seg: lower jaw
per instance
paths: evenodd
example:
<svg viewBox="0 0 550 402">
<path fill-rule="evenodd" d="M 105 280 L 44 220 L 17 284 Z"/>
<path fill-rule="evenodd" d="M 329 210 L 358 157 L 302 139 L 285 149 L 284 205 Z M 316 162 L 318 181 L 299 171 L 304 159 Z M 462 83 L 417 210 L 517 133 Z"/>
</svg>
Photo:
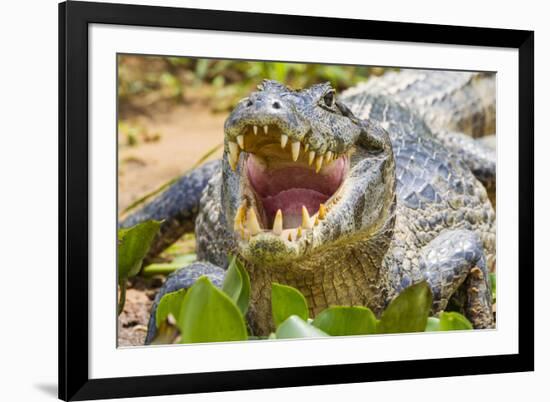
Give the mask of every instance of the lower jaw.
<svg viewBox="0 0 550 402">
<path fill-rule="evenodd" d="M 383 311 L 388 293 L 381 287 L 375 289 L 367 283 L 367 278 L 382 274 L 377 267 L 366 256 L 369 252 L 362 246 L 361 242 L 357 242 L 355 246 L 344 249 L 338 246 L 328 247 L 305 258 L 269 266 L 260 263 L 244 262 L 250 276 L 251 288 L 251 308 L 248 315 L 254 334 L 260 336 L 268 335 L 275 330 L 271 314 L 271 284 L 275 282 L 296 288 L 303 294 L 306 299 L 309 309 L 309 317 L 313 318 L 328 307 L 340 305 L 351 306 L 368 306 L 377 316 Z M 358 252 L 366 257 L 363 264 L 358 264 L 355 256 Z M 372 256 L 372 261 L 380 262 L 376 257 Z"/>
</svg>

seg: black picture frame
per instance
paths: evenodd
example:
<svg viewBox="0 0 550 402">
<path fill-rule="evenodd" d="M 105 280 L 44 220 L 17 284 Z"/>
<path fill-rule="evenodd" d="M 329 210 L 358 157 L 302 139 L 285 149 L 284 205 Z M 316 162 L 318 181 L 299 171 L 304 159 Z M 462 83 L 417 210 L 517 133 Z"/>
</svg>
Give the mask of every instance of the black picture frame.
<svg viewBox="0 0 550 402">
<path fill-rule="evenodd" d="M 59 398 L 66 400 L 79 400 L 236 390 L 420 378 L 528 371 L 534 371 L 534 32 L 517 30 L 374 21 L 192 9 L 70 1 L 59 5 L 59 312 Z M 519 262 L 519 342 L 517 354 L 321 366 L 118 378 L 89 379 L 89 352 L 84 346 L 89 344 L 88 316 L 81 313 L 88 311 L 88 263 L 89 259 L 88 216 L 88 26 L 93 23 L 153 27 L 163 27 L 362 39 L 513 48 L 519 50 Z"/>
</svg>

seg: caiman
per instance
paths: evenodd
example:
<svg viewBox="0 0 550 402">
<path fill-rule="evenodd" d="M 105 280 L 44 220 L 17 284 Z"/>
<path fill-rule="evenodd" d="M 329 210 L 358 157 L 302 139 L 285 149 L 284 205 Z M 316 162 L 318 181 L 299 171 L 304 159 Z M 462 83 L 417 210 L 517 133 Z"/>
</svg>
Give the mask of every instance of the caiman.
<svg viewBox="0 0 550 402">
<path fill-rule="evenodd" d="M 224 159 L 207 163 L 180 178 L 170 188 L 121 223 L 125 228 L 147 219 L 165 220 L 149 256 L 157 254 L 187 231 L 195 230 L 198 261 L 171 274 L 155 298 L 146 343 L 151 342 L 156 330 L 154 310 L 162 295 L 193 284 L 198 277 L 206 274 L 217 287 L 222 283 L 229 253 L 238 256 L 250 275 L 251 289 L 248 323 L 253 335 L 267 335 L 273 330 L 270 295 L 272 281 L 298 288 L 307 299 L 312 317 L 330 305 L 367 305 L 378 317 L 391 300 L 409 285 L 426 280 L 433 291 L 433 314 L 452 306 L 465 314 L 475 328 L 494 328 L 494 322 L 488 274 L 495 264 L 495 214 L 493 206 L 495 183 L 495 151 L 475 138 L 495 133 L 495 83 L 493 74 L 410 70 L 390 73 L 348 90 L 338 97 L 328 82 L 297 91 L 275 81 L 265 80 L 246 98 L 238 102 L 224 124 Z"/>
</svg>

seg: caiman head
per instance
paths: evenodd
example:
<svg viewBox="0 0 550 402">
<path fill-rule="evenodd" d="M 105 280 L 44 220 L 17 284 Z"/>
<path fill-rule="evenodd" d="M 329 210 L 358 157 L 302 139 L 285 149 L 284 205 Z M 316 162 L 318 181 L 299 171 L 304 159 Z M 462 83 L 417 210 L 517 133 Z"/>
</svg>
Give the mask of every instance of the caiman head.
<svg viewBox="0 0 550 402">
<path fill-rule="evenodd" d="M 240 101 L 225 122 L 225 150 L 223 164 L 223 201 L 226 214 L 237 239 L 237 251 L 245 260 L 264 266 L 276 266 L 292 260 L 299 260 L 319 251 L 328 245 L 359 236 L 373 236 L 389 221 L 394 201 L 394 161 L 389 137 L 383 129 L 367 121 L 361 121 L 343 104 L 336 99 L 335 91 L 329 83 L 318 84 L 303 90 L 293 90 L 275 81 L 266 80 L 248 97 Z"/>
</svg>

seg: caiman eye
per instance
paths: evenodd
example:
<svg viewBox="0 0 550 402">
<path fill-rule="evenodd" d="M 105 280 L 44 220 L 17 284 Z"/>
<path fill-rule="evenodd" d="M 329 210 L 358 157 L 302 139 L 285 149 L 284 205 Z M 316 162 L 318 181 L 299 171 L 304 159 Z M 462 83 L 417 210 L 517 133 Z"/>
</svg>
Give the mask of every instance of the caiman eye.
<svg viewBox="0 0 550 402">
<path fill-rule="evenodd" d="M 334 105 L 335 99 L 335 95 L 334 91 L 330 91 L 323 96 L 323 101 L 327 107 L 333 107 Z"/>
</svg>

